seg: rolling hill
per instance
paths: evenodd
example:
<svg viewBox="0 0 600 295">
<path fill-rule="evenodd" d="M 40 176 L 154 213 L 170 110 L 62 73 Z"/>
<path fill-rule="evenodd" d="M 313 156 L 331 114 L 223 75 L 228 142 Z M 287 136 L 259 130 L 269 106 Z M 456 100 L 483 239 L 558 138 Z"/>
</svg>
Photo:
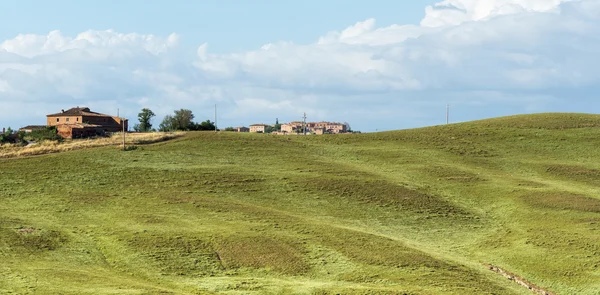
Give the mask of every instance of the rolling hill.
<svg viewBox="0 0 600 295">
<path fill-rule="evenodd" d="M 401 131 L 346 135 L 298 136 L 202 132 L 188 132 L 184 137 L 123 152 L 109 146 L 27 158 L 0 159 L 0 293 L 31 294 L 534 294 L 529 290 L 488 269 L 489 264 L 499 267 L 557 294 L 600 294 L 600 115 L 554 113 L 516 116 Z"/>
</svg>

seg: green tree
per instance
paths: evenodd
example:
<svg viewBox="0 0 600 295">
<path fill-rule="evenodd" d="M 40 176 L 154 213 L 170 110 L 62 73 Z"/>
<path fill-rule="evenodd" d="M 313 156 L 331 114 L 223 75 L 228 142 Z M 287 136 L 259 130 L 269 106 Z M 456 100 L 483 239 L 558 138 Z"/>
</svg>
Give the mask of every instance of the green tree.
<svg viewBox="0 0 600 295">
<path fill-rule="evenodd" d="M 187 109 L 185 109 L 175 110 L 173 118 L 175 126 L 175 130 L 188 130 L 192 129 L 194 116 L 191 110 Z"/>
<path fill-rule="evenodd" d="M 201 130 L 199 131 L 206 130 L 215 130 L 216 127 L 214 123 L 209 120 L 207 120 L 200 123 L 193 123 L 191 128 L 189 129 L 192 130 Z"/>
<path fill-rule="evenodd" d="M 173 131 L 177 130 L 175 128 L 175 121 L 173 116 L 171 115 L 166 115 L 163 120 L 160 124 L 159 127 L 159 131 L 164 132 Z"/>
<path fill-rule="evenodd" d="M 169 115 L 165 116 L 163 120 L 159 126 L 159 131 L 181 131 L 194 130 L 196 124 L 193 122 L 194 116 L 191 110 L 185 109 L 175 110 L 173 115 Z"/>
<path fill-rule="evenodd" d="M 154 116 L 155 118 L 155 113 L 151 110 L 147 108 L 143 108 L 139 114 L 138 115 L 138 119 L 140 123 L 135 125 L 134 129 L 139 132 L 148 132 L 152 130 L 152 126 L 151 121 Z"/>
</svg>

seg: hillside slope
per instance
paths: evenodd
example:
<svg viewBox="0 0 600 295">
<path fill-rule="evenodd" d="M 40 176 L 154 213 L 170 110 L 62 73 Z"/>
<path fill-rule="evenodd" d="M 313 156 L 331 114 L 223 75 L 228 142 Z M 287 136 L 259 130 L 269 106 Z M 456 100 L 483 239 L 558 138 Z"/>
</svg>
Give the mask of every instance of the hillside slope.
<svg viewBox="0 0 600 295">
<path fill-rule="evenodd" d="M 600 143 L 600 116 L 575 114 L 536 114 L 401 131 L 365 134 L 320 136 L 279 136 L 225 133 L 188 133 L 184 138 L 123 152 L 111 147 L 77 151 L 32 158 L 0 160 L 0 293 L 37 294 L 496 294 L 531 294 L 530 291 L 486 269 L 485 264 L 497 265 L 557 294 L 596 294 L 600 288 L 600 164 L 598 147 Z"/>
</svg>

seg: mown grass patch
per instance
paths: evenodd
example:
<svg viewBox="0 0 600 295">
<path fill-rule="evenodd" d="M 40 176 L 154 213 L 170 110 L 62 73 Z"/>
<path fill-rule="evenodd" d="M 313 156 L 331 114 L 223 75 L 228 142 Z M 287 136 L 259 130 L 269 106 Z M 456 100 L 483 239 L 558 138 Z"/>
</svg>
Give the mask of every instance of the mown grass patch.
<svg viewBox="0 0 600 295">
<path fill-rule="evenodd" d="M 546 168 L 546 172 L 550 175 L 559 177 L 565 179 L 582 182 L 590 184 L 600 184 L 600 170 L 596 169 L 593 169 L 578 165 L 562 165 L 556 164 L 554 165 L 550 165 Z"/>
<path fill-rule="evenodd" d="M 301 188 L 308 188 L 318 194 L 322 194 L 326 196 L 346 199 L 359 202 L 366 205 L 374 205 L 384 207 L 391 208 L 416 214 L 427 214 L 431 217 L 467 217 L 471 215 L 468 211 L 440 197 L 432 195 L 399 185 L 393 184 L 385 180 L 367 180 L 359 178 L 355 179 L 328 177 L 329 178 L 305 178 L 294 182 Z"/>
<path fill-rule="evenodd" d="M 215 242 L 215 246 L 221 262 L 227 269 L 244 268 L 265 269 L 288 275 L 299 275 L 308 272 L 310 268 L 309 264 L 305 261 L 304 254 L 306 250 L 296 242 L 288 241 L 282 238 L 276 238 L 265 236 L 255 235 L 247 236 L 238 235 L 234 236 L 221 238 Z"/>
<path fill-rule="evenodd" d="M 502 287 L 494 284 L 479 273 L 467 267 L 451 262 L 436 258 L 424 252 L 408 247 L 401 242 L 381 236 L 340 228 L 330 229 L 325 232 L 316 231 L 318 237 L 317 241 L 349 258 L 356 263 L 366 265 L 357 270 L 341 274 L 341 278 L 350 282 L 374 284 L 382 286 L 398 284 L 405 285 L 418 285 L 424 290 L 431 290 L 425 294 L 452 293 L 479 294 L 493 292 L 497 294 L 507 294 L 511 292 Z M 390 292 L 394 294 L 400 291 L 396 290 L 380 290 L 377 292 Z"/>
<path fill-rule="evenodd" d="M 588 197 L 584 195 L 557 191 L 551 191 L 547 192 L 531 192 L 525 194 L 520 198 L 530 206 L 534 208 L 546 208 L 560 210 L 571 210 L 583 212 L 589 212 L 600 213 L 600 200 Z"/>
<path fill-rule="evenodd" d="M 325 231 L 322 229 L 313 229 L 318 233 L 317 238 L 319 242 L 339 252 L 357 262 L 377 266 L 385 266 L 397 268 L 437 268 L 448 265 L 443 262 L 414 249 L 407 247 L 400 242 L 387 238 L 351 230 L 336 228 L 330 228 Z"/>
<path fill-rule="evenodd" d="M 68 237 L 60 231 L 49 229 L 43 229 L 27 226 L 23 226 L 16 228 L 0 228 L 0 238 L 9 251 L 32 253 L 56 250 L 57 249 L 65 245 L 68 241 Z"/>
<path fill-rule="evenodd" d="M 197 237 L 193 237 L 181 235 L 171 235 L 159 234 L 139 233 L 129 239 L 127 243 L 129 247 L 160 270 L 161 274 L 166 275 L 183 275 L 187 276 L 194 275 L 213 275 L 219 273 L 224 269 L 219 260 L 219 256 L 210 241 L 206 241 Z"/>
<path fill-rule="evenodd" d="M 453 182 L 466 183 L 476 183 L 488 180 L 487 179 L 475 173 L 470 172 L 462 170 L 447 166 L 436 165 L 432 166 L 427 166 L 420 169 L 422 171 L 440 180 Z"/>
</svg>

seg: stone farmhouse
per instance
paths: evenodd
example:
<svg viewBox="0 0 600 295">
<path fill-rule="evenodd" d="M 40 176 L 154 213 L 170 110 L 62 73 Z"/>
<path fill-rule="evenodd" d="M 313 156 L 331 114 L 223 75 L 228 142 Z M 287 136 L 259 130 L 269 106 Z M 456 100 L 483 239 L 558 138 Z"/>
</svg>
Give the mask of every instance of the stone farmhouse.
<svg viewBox="0 0 600 295">
<path fill-rule="evenodd" d="M 47 115 L 47 126 L 54 126 L 57 128 L 58 134 L 64 138 L 81 138 L 102 135 L 113 132 L 120 132 L 124 130 L 128 130 L 128 119 L 118 117 L 94 112 L 86 107 L 76 107 L 67 110 L 63 110 L 59 113 Z"/>
</svg>

